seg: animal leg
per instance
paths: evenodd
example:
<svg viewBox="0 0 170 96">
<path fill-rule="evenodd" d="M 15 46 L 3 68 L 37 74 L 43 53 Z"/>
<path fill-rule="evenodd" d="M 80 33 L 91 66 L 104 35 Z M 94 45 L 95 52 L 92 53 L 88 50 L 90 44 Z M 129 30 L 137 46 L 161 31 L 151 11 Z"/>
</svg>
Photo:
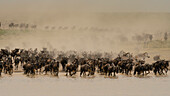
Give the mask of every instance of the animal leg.
<svg viewBox="0 0 170 96">
<path fill-rule="evenodd" d="M 82 70 L 80 73 L 80 78 L 82 74 Z"/>
</svg>

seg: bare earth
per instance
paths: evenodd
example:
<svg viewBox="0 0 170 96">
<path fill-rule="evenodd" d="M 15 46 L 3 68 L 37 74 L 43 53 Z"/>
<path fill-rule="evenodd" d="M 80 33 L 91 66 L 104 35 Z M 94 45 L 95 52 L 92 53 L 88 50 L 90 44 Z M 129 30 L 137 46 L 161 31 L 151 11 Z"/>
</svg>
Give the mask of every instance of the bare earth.
<svg viewBox="0 0 170 96">
<path fill-rule="evenodd" d="M 120 74 L 113 78 L 109 78 L 102 75 L 96 74 L 95 73 L 95 77 L 79 77 L 79 72 L 76 76 L 72 77 L 67 77 L 66 78 L 65 73 L 60 73 L 59 77 L 55 77 L 50 75 L 37 75 L 33 77 L 31 75 L 30 77 L 26 76 L 21 73 L 15 73 L 11 76 L 7 75 L 3 75 L 0 79 L 0 90 L 1 96 L 49 96 L 50 93 L 50 96 L 84 96 L 114 96 L 112 95 L 119 96 L 168 96 L 170 95 L 169 91 L 170 83 L 170 74 L 169 74 L 165 76 L 155 76 L 151 74 L 147 76 L 143 77 L 140 77 L 128 76 Z"/>
</svg>

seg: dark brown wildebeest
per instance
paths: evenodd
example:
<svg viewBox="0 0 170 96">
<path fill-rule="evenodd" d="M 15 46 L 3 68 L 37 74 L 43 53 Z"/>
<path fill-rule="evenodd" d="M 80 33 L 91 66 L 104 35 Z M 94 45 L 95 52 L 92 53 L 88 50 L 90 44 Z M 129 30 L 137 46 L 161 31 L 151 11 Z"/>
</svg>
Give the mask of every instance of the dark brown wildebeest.
<svg viewBox="0 0 170 96">
<path fill-rule="evenodd" d="M 52 67 L 52 71 L 54 75 L 58 76 L 59 70 L 59 62 L 57 61 L 56 63 L 55 61 Z"/>
<path fill-rule="evenodd" d="M 163 60 L 159 60 L 161 61 L 155 61 L 157 62 L 153 63 L 153 71 L 155 74 L 155 76 L 158 72 L 160 76 L 162 73 L 164 76 L 164 72 L 163 72 L 164 70 L 167 75 L 169 65 L 169 61 Z"/>
<path fill-rule="evenodd" d="M 66 65 L 66 76 L 68 76 L 68 71 L 69 73 L 70 77 L 71 76 L 75 74 L 76 74 L 77 69 L 75 64 L 71 64 L 69 63 L 67 64 Z M 72 72 L 73 72 L 73 73 L 72 74 Z"/>
<path fill-rule="evenodd" d="M 74 59 L 74 61 L 72 63 L 76 65 L 76 68 L 78 71 L 79 63 L 78 59 Z"/>
<path fill-rule="evenodd" d="M 40 74 L 41 74 L 41 69 L 43 65 L 42 66 L 41 62 L 37 62 L 34 64 L 36 72 Z"/>
<path fill-rule="evenodd" d="M 118 56 L 118 57 L 111 61 L 114 63 L 115 66 L 119 65 L 118 64 L 120 60 L 121 62 L 121 57 Z"/>
<path fill-rule="evenodd" d="M 17 55 L 19 56 L 19 48 L 15 48 L 15 49 L 11 51 L 11 55 L 13 58 L 14 60 Z"/>
<path fill-rule="evenodd" d="M 28 63 L 28 64 L 23 65 L 24 74 L 30 75 L 30 74 L 34 75 L 35 73 L 35 69 L 33 64 Z"/>
<path fill-rule="evenodd" d="M 108 76 L 112 76 L 112 72 L 114 77 L 115 75 L 116 77 L 116 73 L 118 73 L 118 67 L 113 64 L 112 65 L 108 67 Z"/>
<path fill-rule="evenodd" d="M 154 65 L 149 64 L 148 64 L 141 65 L 145 68 L 143 70 L 145 75 L 149 74 L 150 72 L 151 70 L 152 72 L 153 66 Z"/>
<path fill-rule="evenodd" d="M 6 64 L 5 67 L 5 74 L 9 73 L 9 75 L 12 75 L 13 71 L 13 65 L 11 64 Z"/>
<path fill-rule="evenodd" d="M 42 72 L 45 72 L 46 75 L 48 71 L 49 72 L 52 74 L 52 65 L 50 64 L 44 66 L 44 71 Z"/>
<path fill-rule="evenodd" d="M 14 59 L 15 66 L 15 70 L 18 70 L 18 67 L 20 60 L 18 57 Z"/>
<path fill-rule="evenodd" d="M 118 64 L 119 70 L 120 73 L 125 73 L 125 70 L 127 66 L 126 65 L 128 64 L 128 60 L 121 60 L 121 62 L 120 60 Z"/>
<path fill-rule="evenodd" d="M 163 60 L 162 61 L 161 68 L 160 68 L 163 75 L 165 73 L 163 72 L 164 70 L 167 75 L 169 65 L 169 61 Z"/>
<path fill-rule="evenodd" d="M 94 75 L 95 71 L 92 66 L 91 66 L 88 64 L 83 64 L 85 65 L 81 65 L 80 72 L 80 78 L 83 73 L 83 76 L 87 75 L 86 74 L 87 71 L 88 73 L 88 77 L 90 75 Z"/>
<path fill-rule="evenodd" d="M 136 66 L 135 64 L 134 70 L 134 74 L 135 76 L 137 72 L 138 75 L 141 75 L 142 73 L 143 76 L 149 74 L 150 72 L 151 70 L 152 72 L 153 66 L 154 65 L 146 64 L 142 64 L 144 65 L 138 64 Z M 148 71 L 148 72 L 147 73 L 147 71 Z"/>
<path fill-rule="evenodd" d="M 169 65 L 169 61 L 163 60 L 161 60 L 154 63 L 154 68 L 155 72 L 154 70 L 155 74 L 157 69 L 159 72 L 157 72 L 161 75 L 162 73 L 164 76 L 164 72 L 163 72 L 164 70 L 167 75 Z M 156 63 L 156 64 L 155 65 L 155 63 Z"/>
<path fill-rule="evenodd" d="M 63 57 L 61 61 L 61 66 L 62 64 L 63 71 L 65 71 L 65 67 L 68 62 L 68 58 L 64 57 Z"/>
<path fill-rule="evenodd" d="M 10 54 L 10 52 L 6 49 L 1 49 L 1 51 L 2 55 L 8 57 Z"/>
<path fill-rule="evenodd" d="M 110 66 L 110 64 L 108 63 L 104 65 L 103 66 L 102 68 L 106 76 L 107 76 L 108 70 Z"/>
<path fill-rule="evenodd" d="M 129 74 L 131 75 L 131 72 L 133 68 L 133 63 L 127 63 L 125 66 L 125 71 L 126 75 L 130 75 Z"/>
<path fill-rule="evenodd" d="M 97 67 L 98 67 L 97 71 L 98 73 L 102 73 L 103 71 L 103 63 L 101 59 L 98 59 L 97 62 Z"/>
<path fill-rule="evenodd" d="M 142 65 L 138 64 L 139 65 L 135 65 L 134 70 L 134 74 L 135 76 L 137 72 L 138 75 L 140 75 L 143 69 Z M 144 73 L 143 74 L 144 76 Z"/>
</svg>

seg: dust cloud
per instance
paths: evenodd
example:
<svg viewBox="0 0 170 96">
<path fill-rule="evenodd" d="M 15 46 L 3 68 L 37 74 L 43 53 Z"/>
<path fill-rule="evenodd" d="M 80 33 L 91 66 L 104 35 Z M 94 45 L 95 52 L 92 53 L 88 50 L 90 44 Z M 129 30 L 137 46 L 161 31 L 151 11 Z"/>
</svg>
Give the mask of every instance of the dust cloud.
<svg viewBox="0 0 170 96">
<path fill-rule="evenodd" d="M 167 21 L 170 19 L 170 13 L 90 13 L 75 13 L 64 13 L 50 14 L 44 15 L 39 18 L 35 18 L 27 19 L 30 17 L 34 17 L 33 15 L 29 15 L 25 17 L 23 15 L 22 21 L 19 17 L 14 18 L 10 21 L 9 19 L 5 19 L 1 18 L 2 23 L 4 28 L 8 29 L 8 25 L 10 22 L 19 23 L 37 24 L 37 29 L 33 30 L 28 30 L 28 32 L 23 32 L 19 29 L 14 29 L 20 31 L 13 34 L 9 33 L 1 36 L 1 48 L 8 46 L 12 49 L 16 47 L 27 48 L 39 48 L 46 47 L 51 50 L 55 49 L 65 51 L 71 50 L 80 51 L 95 51 L 118 52 L 122 50 L 134 52 L 138 52 L 143 49 L 142 45 L 132 39 L 132 37 L 138 34 L 147 33 L 155 34 L 158 32 L 165 32 L 170 31 L 170 22 Z M 49 29 L 44 29 L 46 25 Z M 9 28 L 9 30 L 15 30 L 10 28 Z"/>
<path fill-rule="evenodd" d="M 46 47 L 51 50 L 55 49 L 65 51 L 71 50 L 80 51 L 87 51 L 114 52 L 118 52 L 122 50 L 134 52 L 138 52 L 143 49 L 142 45 L 132 39 L 132 37 L 141 34 L 145 33 L 154 34 L 161 32 L 166 32 L 170 31 L 170 13 L 156 12 L 155 13 L 151 12 L 109 12 L 105 10 L 100 11 L 96 9 L 98 11 L 94 11 L 100 4 L 96 7 L 84 1 L 83 0 L 81 4 L 77 1 L 74 5 L 71 1 L 67 2 L 61 1 L 56 1 L 50 0 L 50 2 L 45 0 L 41 1 L 41 2 L 37 0 L 33 2 L 29 1 L 15 0 L 10 2 L 2 0 L 0 6 L 0 10 L 1 12 L 0 17 L 0 21 L 2 25 L 1 29 L 10 30 L 8 33 L 0 36 L 0 48 L 9 47 L 12 49 L 16 47 L 25 48 L 37 48 L 41 49 L 42 47 Z M 24 23 L 27 24 L 34 24 L 38 26 L 35 30 L 27 29 L 26 30 L 17 28 L 18 29 L 12 28 L 7 27 L 12 22 L 18 24 Z M 90 8 L 93 9 L 92 7 L 94 7 L 93 11 L 90 10 Z M 86 5 L 90 5 L 89 9 Z"/>
</svg>

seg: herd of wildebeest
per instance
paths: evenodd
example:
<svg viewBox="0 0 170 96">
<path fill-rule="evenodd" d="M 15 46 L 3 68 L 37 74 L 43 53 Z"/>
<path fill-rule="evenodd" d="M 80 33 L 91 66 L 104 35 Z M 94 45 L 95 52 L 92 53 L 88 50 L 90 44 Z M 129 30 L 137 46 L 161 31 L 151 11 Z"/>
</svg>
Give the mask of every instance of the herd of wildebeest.
<svg viewBox="0 0 170 96">
<path fill-rule="evenodd" d="M 23 73 L 27 75 L 44 74 L 50 74 L 56 76 L 58 76 L 59 72 L 66 72 L 66 76 L 72 76 L 76 74 L 79 70 L 80 76 L 86 76 L 87 72 L 87 76 L 94 75 L 97 73 L 102 75 L 111 76 L 115 76 L 119 73 L 125 74 L 128 75 L 145 76 L 152 72 L 152 70 L 155 75 L 166 75 L 168 71 L 169 63 L 170 61 L 161 59 L 157 57 L 154 57 L 155 60 L 153 64 L 146 63 L 145 58 L 150 58 L 150 57 L 147 52 L 143 53 L 133 56 L 133 54 L 128 52 L 121 51 L 117 56 L 116 58 L 113 58 L 112 53 L 103 53 L 97 52 L 93 53 L 89 52 L 83 52 L 71 51 L 67 52 L 59 51 L 48 51 L 46 47 L 41 50 L 35 49 L 24 49 L 16 48 L 13 50 L 9 50 L 4 48 L 0 50 L 0 76 L 3 71 L 5 73 L 3 74 L 8 74 L 12 75 L 14 71 L 15 70 L 19 70 L 19 65 L 20 67 L 25 72 Z M 63 69 L 59 71 L 59 66 Z"/>
</svg>

